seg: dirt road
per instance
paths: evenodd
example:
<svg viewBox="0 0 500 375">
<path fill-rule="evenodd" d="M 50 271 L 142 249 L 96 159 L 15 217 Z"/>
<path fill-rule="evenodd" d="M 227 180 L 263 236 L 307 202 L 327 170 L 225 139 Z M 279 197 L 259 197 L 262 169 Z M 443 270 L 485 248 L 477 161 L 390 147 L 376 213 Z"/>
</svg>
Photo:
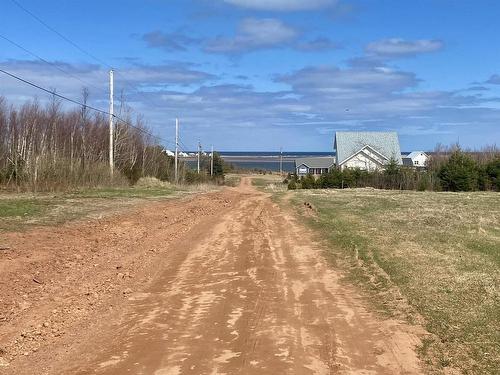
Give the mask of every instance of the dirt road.
<svg viewBox="0 0 500 375">
<path fill-rule="evenodd" d="M 314 240 L 314 234 L 307 230 L 290 214 L 281 209 L 265 194 L 253 189 L 249 179 L 243 179 L 240 187 L 188 199 L 182 202 L 165 202 L 108 220 L 104 231 L 99 231 L 96 223 L 70 225 L 59 230 L 64 239 L 55 241 L 48 228 L 7 238 L 22 255 L 35 240 L 41 248 L 50 247 L 53 251 L 42 251 L 28 269 L 26 262 L 12 255 L 11 263 L 18 272 L 8 272 L 5 258 L 0 258 L 3 265 L 0 281 L 2 289 L 13 275 L 26 274 L 26 288 L 44 287 L 37 303 L 25 298 L 30 305 L 24 309 L 16 305 L 1 328 L 0 344 L 4 348 L 2 374 L 152 374 L 156 375 L 197 374 L 421 374 L 415 351 L 418 340 L 409 327 L 395 321 L 384 321 L 372 314 L 357 290 L 340 281 L 341 274 L 327 265 L 322 255 L 322 249 Z M 79 247 L 90 248 L 91 259 L 74 258 L 70 253 Z M 62 268 L 46 265 L 54 262 L 53 252 L 62 251 Z M 36 268 L 40 279 L 41 284 L 31 282 Z M 51 331 L 59 321 L 61 333 Z M 3 297 L 6 309 L 10 297 Z"/>
</svg>

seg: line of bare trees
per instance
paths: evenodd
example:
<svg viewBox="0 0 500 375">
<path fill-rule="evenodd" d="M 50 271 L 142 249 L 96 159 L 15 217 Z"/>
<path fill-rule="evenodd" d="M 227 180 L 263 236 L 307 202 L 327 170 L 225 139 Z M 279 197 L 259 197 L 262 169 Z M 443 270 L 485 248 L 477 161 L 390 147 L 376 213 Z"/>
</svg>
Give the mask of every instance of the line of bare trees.
<svg viewBox="0 0 500 375">
<path fill-rule="evenodd" d="M 72 110 L 64 110 L 61 102 L 54 98 L 46 105 L 41 105 L 36 99 L 18 107 L 9 105 L 5 99 L 0 97 L 0 187 L 21 190 L 60 190 L 79 187 L 90 187 L 131 183 L 143 176 L 153 176 L 167 181 L 173 177 L 173 164 L 171 159 L 163 152 L 163 148 L 146 132 L 144 122 L 139 118 L 133 121 L 128 111 L 122 115 L 126 121 L 117 123 L 115 137 L 115 176 L 111 180 L 108 164 L 108 119 L 102 114 L 95 113 L 86 107 Z M 88 94 L 84 89 L 82 101 L 87 102 Z"/>
</svg>

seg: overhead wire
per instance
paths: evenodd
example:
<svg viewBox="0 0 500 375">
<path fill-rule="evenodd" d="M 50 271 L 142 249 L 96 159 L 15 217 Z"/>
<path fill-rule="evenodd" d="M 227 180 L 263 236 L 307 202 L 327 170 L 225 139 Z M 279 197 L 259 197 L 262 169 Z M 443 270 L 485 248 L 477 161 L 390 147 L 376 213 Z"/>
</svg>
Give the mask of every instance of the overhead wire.
<svg viewBox="0 0 500 375">
<path fill-rule="evenodd" d="M 111 70 L 114 68 L 101 59 L 89 52 L 85 49 L 81 47 L 75 42 L 58 31 L 53 27 L 39 17 L 16 0 L 11 0 L 11 2 L 23 11 L 29 15 L 46 28 L 57 35 L 82 53 Z M 132 83 L 127 80 L 118 70 L 114 73 L 121 77 L 122 77 L 123 81 L 129 84 L 129 88 L 132 88 Z M 154 136 L 156 138 L 171 144 L 173 143 L 160 137 Z M 52 94 L 56 94 L 54 92 L 42 88 L 43 90 Z M 70 101 L 76 104 L 82 105 L 82 104 L 70 99 Z M 98 110 L 98 112 L 104 113 L 107 111 Z M 130 124 L 133 127 L 140 129 L 140 128 L 134 126 Z M 137 94 L 141 95 L 138 91 Z M 120 118 L 114 116 L 118 119 Z M 89 106 L 86 107 L 90 108 Z M 124 122 L 123 120 L 120 121 Z"/>
<path fill-rule="evenodd" d="M 0 72 L 30 86 L 45 92 L 49 94 L 77 105 L 83 108 L 86 108 L 105 115 L 111 116 L 118 121 L 138 130 L 143 133 L 168 144 L 172 144 L 173 143 L 161 137 L 155 135 L 142 128 L 131 123 L 107 111 L 99 109 L 90 105 L 85 104 L 78 101 L 57 93 L 56 91 L 47 89 L 37 84 L 18 76 L 3 69 L 0 69 Z"/>
<path fill-rule="evenodd" d="M 87 86 L 90 86 L 95 88 L 98 90 L 102 90 L 102 88 L 97 88 L 96 86 L 84 81 L 78 77 L 69 72 L 66 71 L 55 64 L 47 60 L 17 43 L 1 34 L 0 33 L 0 38 L 1 38 L 8 42 L 27 53 L 47 64 L 58 70 L 66 75 L 75 79 Z"/>
<path fill-rule="evenodd" d="M 10 1 L 23 11 L 29 15 L 37 21 L 46 28 L 57 35 L 82 53 L 89 57 L 100 64 L 112 70 L 113 67 L 101 59 L 89 52 L 85 49 L 81 47 L 75 42 L 61 33 L 44 21 L 34 13 L 21 4 L 18 0 L 12 0 Z M 125 83 L 126 81 L 128 87 L 132 89 L 134 85 L 129 81 L 118 71 L 115 71 L 116 75 L 120 76 Z"/>
<path fill-rule="evenodd" d="M 112 69 L 108 64 L 84 49 L 68 38 L 49 25 L 45 22 L 39 17 L 21 4 L 16 0 L 12 0 L 10 1 L 36 20 L 45 27 L 57 35 L 86 55 L 111 69 Z"/>
</svg>

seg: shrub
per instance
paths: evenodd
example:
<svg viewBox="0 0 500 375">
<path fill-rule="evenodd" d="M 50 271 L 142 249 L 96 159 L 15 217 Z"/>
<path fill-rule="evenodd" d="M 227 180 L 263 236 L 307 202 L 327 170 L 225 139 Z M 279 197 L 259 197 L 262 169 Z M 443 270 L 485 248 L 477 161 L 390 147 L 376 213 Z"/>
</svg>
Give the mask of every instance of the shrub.
<svg viewBox="0 0 500 375">
<path fill-rule="evenodd" d="M 320 176 L 317 182 L 318 186 L 318 187 L 325 188 L 341 188 L 342 186 L 343 176 L 343 172 L 334 168 L 327 173 Z"/>
<path fill-rule="evenodd" d="M 472 191 L 478 189 L 479 169 L 477 163 L 468 155 L 464 153 L 458 148 L 441 167 L 439 172 L 439 176 L 443 190 L 454 191 Z"/>
<path fill-rule="evenodd" d="M 317 187 L 315 178 L 310 174 L 308 174 L 304 177 L 301 177 L 301 187 L 304 189 L 313 189 Z"/>
<path fill-rule="evenodd" d="M 489 180 L 491 185 L 489 185 L 495 189 L 495 190 L 500 191 L 500 156 L 498 156 L 493 160 L 486 164 L 485 171 L 487 176 Z"/>
</svg>

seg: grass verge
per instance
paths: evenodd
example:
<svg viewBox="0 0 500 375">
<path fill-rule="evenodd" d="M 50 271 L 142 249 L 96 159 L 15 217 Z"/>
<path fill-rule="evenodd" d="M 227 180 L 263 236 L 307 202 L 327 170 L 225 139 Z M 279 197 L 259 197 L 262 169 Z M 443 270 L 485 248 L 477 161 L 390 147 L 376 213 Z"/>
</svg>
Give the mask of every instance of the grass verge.
<svg viewBox="0 0 500 375">
<path fill-rule="evenodd" d="M 290 200 L 307 223 L 329 242 L 328 259 L 347 270 L 351 281 L 361 286 L 373 296 L 374 305 L 382 312 L 396 315 L 409 321 L 421 323 L 433 336 L 425 338 L 419 350 L 422 358 L 429 368 L 439 373 L 446 369 L 457 368 L 465 374 L 497 374 L 500 363 L 500 195 L 496 193 L 463 193 L 401 192 L 360 189 L 356 190 L 317 190 L 292 192 Z M 304 202 L 309 203 L 313 209 L 305 208 Z"/>
<path fill-rule="evenodd" d="M 88 216 L 99 215 L 109 212 L 113 212 L 124 207 L 130 206 L 142 201 L 154 199 L 155 200 L 175 197 L 188 192 L 188 189 L 171 186 L 159 187 L 139 187 L 107 188 L 84 190 L 55 194 L 18 194 L 10 193 L 0 194 L 0 231 L 20 231 L 36 225 L 53 225 Z"/>
<path fill-rule="evenodd" d="M 270 174 L 266 175 L 262 175 L 252 176 L 252 185 L 256 187 L 262 191 L 274 193 L 281 193 L 286 191 L 286 186 L 282 182 L 282 177 L 278 175 L 274 174 Z"/>
</svg>

